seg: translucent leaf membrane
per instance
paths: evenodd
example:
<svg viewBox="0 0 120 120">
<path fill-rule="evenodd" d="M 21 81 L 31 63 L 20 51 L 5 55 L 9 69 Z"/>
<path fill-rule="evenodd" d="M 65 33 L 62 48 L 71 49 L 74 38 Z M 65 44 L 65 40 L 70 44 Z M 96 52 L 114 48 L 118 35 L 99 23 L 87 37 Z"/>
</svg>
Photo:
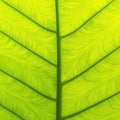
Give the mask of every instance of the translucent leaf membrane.
<svg viewBox="0 0 120 120">
<path fill-rule="evenodd" d="M 120 95 L 115 95 L 115 96 L 101 104 L 96 106 L 97 107 L 94 107 L 86 111 L 84 111 L 84 112 L 73 117 L 71 117 L 65 120 L 80 120 L 78 119 L 82 120 L 86 120 L 86 119 L 90 120 L 88 119 L 93 120 L 102 120 L 100 119 L 105 120 L 119 120 L 120 110 Z"/>
<path fill-rule="evenodd" d="M 4 32 L 5 33 L 16 40 L 16 41 L 20 43 L 27 48 L 34 52 L 34 54 L 36 54 L 41 57 L 48 60 L 50 62 L 56 64 L 56 53 L 55 49 L 56 47 L 56 43 L 55 41 L 56 37 L 54 33 L 47 30 L 37 25 L 33 22 L 15 10 L 10 6 L 1 1 L 0 2 L 0 14 L 1 12 L 0 19 L 0 31 Z M 12 27 L 12 31 L 11 29 Z"/>
<path fill-rule="evenodd" d="M 120 110 L 120 57 L 120 6 L 120 0 L 44 0 L 0 0 L 0 119 L 3 120 L 119 120 Z"/>
<path fill-rule="evenodd" d="M 84 26 L 72 34 L 67 37 L 62 39 L 62 57 L 63 67 L 62 73 L 63 81 L 66 81 L 74 77 L 79 74 L 83 71 L 85 70 L 101 59 L 115 49 L 120 46 L 120 39 L 119 41 L 120 33 L 119 35 L 120 29 L 120 22 L 117 20 L 120 19 L 120 11 L 119 7 L 120 3 L 116 1 L 114 1 L 96 16 L 92 19 L 87 22 Z M 68 68 L 69 65 L 69 70 Z"/>
<path fill-rule="evenodd" d="M 21 0 L 23 1 L 19 0 L 1 0 L 12 6 L 19 11 L 27 16 L 35 22 L 42 26 L 43 27 L 44 27 L 50 30 L 55 32 L 56 31 L 55 18 L 55 4 L 54 0 L 34 0 L 36 1 L 32 0 Z"/>
<path fill-rule="evenodd" d="M 68 1 L 64 0 L 59 0 L 59 4 L 60 18 L 60 24 L 61 36 L 65 36 L 68 35 L 77 29 L 86 21 L 93 16 L 100 10 L 104 8 L 107 4 L 108 4 L 113 0 L 66 0 Z"/>
<path fill-rule="evenodd" d="M 46 22 L 44 18 L 42 25 L 38 25 L 40 24 L 39 18 L 33 18 L 36 12 L 36 16 L 39 16 L 38 10 L 34 9 L 36 7 L 37 3 L 31 4 L 25 7 L 27 5 L 28 1 L 22 6 L 22 3 L 19 1 L 5 1 L 5 2 L 1 0 L 0 3 L 0 61 L 0 101 L 1 109 L 6 109 L 1 111 L 0 115 L 4 112 L 4 115 L 1 115 L 0 117 L 1 120 L 15 120 L 19 119 L 34 120 L 51 120 L 55 119 L 55 115 L 56 111 L 55 109 L 56 89 L 56 43 L 55 39 L 56 39 L 55 31 L 51 30 L 54 28 L 49 28 L 52 24 L 52 22 L 50 26 L 45 26 L 45 24 L 50 24 Z M 53 9 L 48 6 L 48 9 L 46 5 L 46 7 L 46 10 Z M 19 5 L 23 8 L 20 9 L 17 5 Z M 43 9 L 45 7 L 42 5 Z M 32 13 L 32 9 L 34 12 Z M 8 111 L 8 115 L 6 115 L 7 113 Z M 32 5 L 33 7 L 31 10 Z"/>
<path fill-rule="evenodd" d="M 117 20 L 120 19 L 120 8 L 119 10 L 120 1 L 112 1 L 108 6 L 104 7 L 100 13 L 96 14 L 93 18 L 88 21 L 80 28 L 76 31 L 71 34 L 62 37 L 62 81 L 63 81 L 62 106 L 63 109 L 62 114 L 64 119 L 77 120 L 82 119 L 86 119 L 95 120 L 98 118 L 97 115 L 102 116 L 98 119 L 102 118 L 105 119 L 110 119 L 111 116 L 108 116 L 108 114 L 104 114 L 104 109 L 99 114 L 97 111 L 98 107 L 96 106 L 103 103 L 102 102 L 106 101 L 110 98 L 108 97 L 118 93 L 119 93 L 120 88 L 119 83 L 119 75 L 120 71 L 119 66 L 120 56 L 119 58 L 120 51 L 119 53 L 120 42 L 119 38 L 120 36 L 119 31 L 120 33 L 120 22 Z M 96 109 L 95 114 L 91 113 L 91 109 Z M 112 114 L 113 118 L 117 118 L 116 115 Z M 117 110 L 113 110 L 113 112 L 120 112 Z M 85 115 L 86 111 L 89 115 L 87 118 L 87 113 L 85 117 Z M 110 108 L 110 104 L 106 105 Z M 114 101 L 112 104 L 114 105 Z"/>
<path fill-rule="evenodd" d="M 47 99 L 42 96 L 41 96 L 32 90 L 28 87 L 19 82 L 15 79 L 8 75 L 2 72 L 0 72 L 0 96 L 1 94 L 0 101 L 1 105 L 5 106 L 7 109 L 12 111 L 11 114 L 12 112 L 11 116 L 16 115 L 17 115 L 18 118 L 23 119 L 29 119 L 34 120 L 34 119 L 38 120 L 41 119 L 45 120 L 47 117 L 50 120 L 54 119 L 54 117 L 55 111 L 54 106 L 55 108 L 54 103 Z M 11 118 L 10 120 L 12 120 Z M 43 109 L 40 109 L 41 108 Z M 19 116 L 21 117 L 18 117 Z"/>
<path fill-rule="evenodd" d="M 0 107 L 0 117 L 4 120 L 22 120 L 19 118 L 15 116 L 17 115 L 11 114 L 11 112 L 10 112 L 5 109 L 6 108 Z"/>
<path fill-rule="evenodd" d="M 89 112 L 89 107 L 94 105 L 100 101 L 103 100 L 116 93 L 119 92 L 120 88 L 120 78 L 119 80 L 120 75 L 119 74 L 120 70 L 119 63 L 120 57 L 118 56 L 120 53 L 119 49 L 118 51 L 115 52 L 115 55 L 112 55 L 105 59 L 90 70 L 85 73 L 75 80 L 68 84 L 64 86 L 63 91 L 63 111 L 64 116 L 66 116 L 74 113 L 79 112 L 87 108 Z M 75 106 L 77 107 L 72 107 Z"/>
</svg>

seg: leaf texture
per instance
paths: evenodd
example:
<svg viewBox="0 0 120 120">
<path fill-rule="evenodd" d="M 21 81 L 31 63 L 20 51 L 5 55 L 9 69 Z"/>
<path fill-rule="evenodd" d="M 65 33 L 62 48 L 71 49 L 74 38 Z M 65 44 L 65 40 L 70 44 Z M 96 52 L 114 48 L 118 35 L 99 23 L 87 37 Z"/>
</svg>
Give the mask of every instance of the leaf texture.
<svg viewBox="0 0 120 120">
<path fill-rule="evenodd" d="M 120 45 L 120 0 L 21 0 L 0 0 L 0 119 L 3 120 L 119 120 L 120 112 Z"/>
</svg>

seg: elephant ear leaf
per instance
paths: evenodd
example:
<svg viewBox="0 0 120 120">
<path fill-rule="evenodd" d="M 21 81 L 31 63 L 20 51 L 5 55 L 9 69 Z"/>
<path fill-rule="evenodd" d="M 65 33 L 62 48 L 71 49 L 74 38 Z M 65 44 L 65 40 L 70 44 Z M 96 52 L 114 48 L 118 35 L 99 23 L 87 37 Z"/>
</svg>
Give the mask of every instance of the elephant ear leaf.
<svg viewBox="0 0 120 120">
<path fill-rule="evenodd" d="M 120 94 L 119 96 L 120 88 L 120 49 L 120 21 L 119 23 L 120 15 L 120 0 L 21 0 L 0 0 L 0 116 L 1 120 L 114 120 L 118 120 L 120 113 Z"/>
</svg>

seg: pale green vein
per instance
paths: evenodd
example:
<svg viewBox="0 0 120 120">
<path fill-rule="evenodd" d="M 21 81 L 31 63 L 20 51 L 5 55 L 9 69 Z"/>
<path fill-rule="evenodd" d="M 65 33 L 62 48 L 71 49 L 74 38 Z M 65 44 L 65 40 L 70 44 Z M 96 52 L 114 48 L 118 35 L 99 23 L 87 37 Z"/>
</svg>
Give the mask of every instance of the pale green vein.
<svg viewBox="0 0 120 120">
<path fill-rule="evenodd" d="M 110 99 L 114 97 L 119 94 L 120 94 L 120 90 L 119 92 L 117 92 L 114 94 L 96 103 L 86 108 L 75 113 L 71 114 L 67 116 L 65 116 L 62 118 L 63 120 L 66 119 L 73 117 L 75 117 L 75 116 L 87 111 L 87 110 L 92 109 L 92 108 L 97 106 L 97 105 L 101 104 Z"/>
<path fill-rule="evenodd" d="M 19 119 L 24 120 L 22 117 L 15 112 L 6 107 L 0 103 L 0 106 L 4 108 L 4 109 L 8 111 L 12 114 L 19 118 Z"/>
<path fill-rule="evenodd" d="M 105 6 L 101 9 L 88 19 L 81 25 L 77 28 L 71 32 L 65 35 L 61 36 L 61 38 L 64 38 L 71 35 L 80 29 L 85 25 L 96 16 L 100 13 L 112 3 L 114 3 L 112 2 L 116 0 L 113 0 L 110 2 Z"/>
<path fill-rule="evenodd" d="M 33 91 L 40 95 L 41 96 L 50 100 L 55 101 L 57 101 L 55 99 L 51 97 L 44 94 L 30 86 L 24 82 L 22 81 L 10 74 L 1 69 L 0 70 L 1 72 L 8 76 L 12 78 L 20 83 L 21 83 L 32 90 Z"/>
<path fill-rule="evenodd" d="M 59 1 L 57 0 L 55 0 L 56 12 L 56 27 L 57 33 L 56 31 L 57 43 L 57 94 L 56 109 L 56 120 L 61 120 L 61 115 L 62 117 L 61 113 L 62 115 L 62 91 L 61 76 L 61 44 L 60 33 L 60 29 L 59 14 Z"/>
<path fill-rule="evenodd" d="M 77 80 L 75 79 L 79 77 L 91 69 L 95 66 L 106 58 L 111 55 L 119 49 L 120 47 L 117 47 L 117 48 L 113 50 L 99 60 L 89 67 L 82 72 L 78 74 L 72 78 L 70 78 L 70 79 L 63 82 L 62 85 L 64 85 L 75 80 Z"/>
<path fill-rule="evenodd" d="M 44 29 L 45 30 L 49 31 L 50 32 L 56 33 L 56 31 L 50 29 L 43 26 L 31 18 L 26 15 L 22 12 L 13 6 L 3 0 L 1 0 L 2 2 L 10 7 L 19 13 L 32 22 L 38 26 Z"/>
<path fill-rule="evenodd" d="M 15 39 L 10 36 L 4 32 L 2 31 L 0 31 L 0 33 L 1 33 L 6 36 L 12 40 L 16 43 L 23 47 L 33 54 L 45 61 L 55 67 L 56 67 L 56 64 L 53 63 L 40 55 L 35 52 L 24 45 L 19 42 Z"/>
</svg>

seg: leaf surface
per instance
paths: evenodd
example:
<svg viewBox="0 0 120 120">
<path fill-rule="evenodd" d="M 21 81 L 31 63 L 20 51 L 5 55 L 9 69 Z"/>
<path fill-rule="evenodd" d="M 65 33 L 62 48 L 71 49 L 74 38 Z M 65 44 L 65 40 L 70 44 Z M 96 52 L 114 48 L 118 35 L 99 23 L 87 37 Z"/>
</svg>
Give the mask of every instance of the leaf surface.
<svg viewBox="0 0 120 120">
<path fill-rule="evenodd" d="M 120 110 L 120 57 L 120 14 L 120 0 L 46 0 L 0 0 L 0 116 L 1 120 L 102 120 L 119 120 Z"/>
</svg>

